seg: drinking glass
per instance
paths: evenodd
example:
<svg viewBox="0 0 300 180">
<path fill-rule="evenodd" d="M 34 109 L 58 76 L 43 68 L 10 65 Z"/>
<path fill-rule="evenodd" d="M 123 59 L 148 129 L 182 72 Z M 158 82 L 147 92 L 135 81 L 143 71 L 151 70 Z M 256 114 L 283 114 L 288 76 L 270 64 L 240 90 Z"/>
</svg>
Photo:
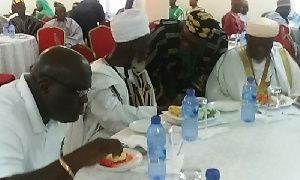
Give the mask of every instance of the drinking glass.
<svg viewBox="0 0 300 180">
<path fill-rule="evenodd" d="M 268 100 L 266 112 L 268 112 L 269 109 L 270 111 L 270 107 L 273 106 L 275 107 L 276 112 L 279 112 L 280 111 L 280 107 L 281 91 L 281 87 L 279 86 L 269 86 L 267 90 L 268 94 Z"/>
<path fill-rule="evenodd" d="M 202 109 L 204 113 L 205 128 L 206 130 L 207 128 L 207 99 L 203 97 L 197 97 L 197 98 L 199 102 L 199 108 L 203 108 Z"/>
<path fill-rule="evenodd" d="M 193 169 L 183 169 L 180 171 L 180 175 L 179 179 L 182 180 L 201 180 L 202 178 L 202 173 L 201 169 L 195 168 L 191 168 Z"/>
<path fill-rule="evenodd" d="M 166 142 L 167 140 L 166 144 L 168 146 L 166 146 L 168 154 L 167 152 L 167 159 L 171 159 L 175 156 L 174 151 L 174 144 L 173 129 L 173 125 L 165 124 L 164 126 L 166 130 Z"/>
</svg>

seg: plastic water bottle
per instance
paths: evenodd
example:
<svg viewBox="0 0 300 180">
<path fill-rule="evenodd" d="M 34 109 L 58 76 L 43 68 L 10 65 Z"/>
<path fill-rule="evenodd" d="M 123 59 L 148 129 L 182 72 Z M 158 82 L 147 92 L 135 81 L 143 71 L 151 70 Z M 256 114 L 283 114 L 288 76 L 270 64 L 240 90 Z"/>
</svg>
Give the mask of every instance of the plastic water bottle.
<svg viewBox="0 0 300 180">
<path fill-rule="evenodd" d="M 193 89 L 187 89 L 185 98 L 184 99 L 182 102 L 182 138 L 186 141 L 194 141 L 197 139 L 198 135 L 198 118 L 199 106 L 199 102 L 196 97 L 195 94 L 195 90 Z"/>
<path fill-rule="evenodd" d="M 248 77 L 246 82 L 244 86 L 243 85 L 242 102 L 241 117 L 242 121 L 249 123 L 249 122 L 253 122 L 255 121 L 256 105 L 256 86 L 254 82 L 254 78 L 252 77 Z"/>
<path fill-rule="evenodd" d="M 12 23 L 11 25 L 9 25 L 8 31 L 10 39 L 11 38 L 15 38 L 15 27 Z"/>
<path fill-rule="evenodd" d="M 166 132 L 164 128 L 161 123 L 161 120 L 159 116 L 153 116 L 151 120 L 151 124 L 147 131 L 147 136 L 148 156 L 148 174 L 149 180 L 165 180 L 166 174 L 166 163 L 165 165 L 166 157 L 166 147 L 165 149 L 166 142 Z"/>
<path fill-rule="evenodd" d="M 8 23 L 4 23 L 3 26 L 3 34 L 6 36 L 8 36 L 9 33 L 8 32 L 9 24 Z"/>
<path fill-rule="evenodd" d="M 208 169 L 206 170 L 206 174 L 205 177 L 206 175 L 206 180 L 220 180 L 220 173 L 218 169 Z"/>
<path fill-rule="evenodd" d="M 246 30 L 243 30 L 241 34 L 240 42 L 240 46 L 243 46 L 247 44 L 246 35 Z"/>
</svg>

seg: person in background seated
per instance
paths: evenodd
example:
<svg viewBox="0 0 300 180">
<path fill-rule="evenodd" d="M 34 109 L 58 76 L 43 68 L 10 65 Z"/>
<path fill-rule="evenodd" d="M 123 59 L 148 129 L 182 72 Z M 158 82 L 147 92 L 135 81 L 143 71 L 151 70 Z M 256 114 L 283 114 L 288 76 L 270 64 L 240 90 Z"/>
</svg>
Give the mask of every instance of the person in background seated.
<svg viewBox="0 0 300 180">
<path fill-rule="evenodd" d="M 185 15 L 185 19 L 187 19 L 187 18 L 190 13 L 191 12 L 195 10 L 197 10 L 206 11 L 204 9 L 198 6 L 198 0 L 190 0 L 189 3 L 189 4 L 191 8 L 186 11 Z"/>
<path fill-rule="evenodd" d="M 5 18 L 0 15 L 0 27 L 0 34 L 3 33 L 3 28 L 2 29 L 1 27 L 3 27 L 3 25 L 3 24 L 8 22 Z"/>
<path fill-rule="evenodd" d="M 63 179 L 72 179 L 78 170 L 85 166 L 89 166 L 98 163 L 100 159 L 111 153 L 119 156 L 122 152 L 123 148 L 119 140 L 97 139 L 67 155 L 63 156 L 61 152 L 61 147 L 64 143 L 64 139 L 66 127 L 65 123 L 75 122 L 84 111 L 84 105 L 87 101 L 87 93 L 91 85 L 91 69 L 86 59 L 75 51 L 64 47 L 54 47 L 45 51 L 40 55 L 39 60 L 31 69 L 29 74 L 23 74 L 20 79 L 6 85 L 0 87 L 0 115 L 1 117 L 0 130 L 2 134 L 0 137 L 0 179 L 10 180 Z"/>
<path fill-rule="evenodd" d="M 275 21 L 280 25 L 284 25 L 288 26 L 289 22 L 288 17 L 291 11 L 291 4 L 290 0 L 278 0 L 277 3 L 277 8 L 275 12 L 272 12 L 268 13 L 265 17 Z"/>
<path fill-rule="evenodd" d="M 242 20 L 239 18 L 238 13 L 240 13 L 242 11 L 242 7 L 244 2 L 244 0 L 231 0 L 231 11 L 226 14 L 222 19 L 222 26 L 225 32 L 229 37 L 233 34 L 241 34 L 244 28 L 244 24 Z"/>
<path fill-rule="evenodd" d="M 31 16 L 29 16 L 25 14 L 26 8 L 24 1 L 25 0 L 14 0 L 13 3 L 12 7 L 14 10 L 14 11 L 18 13 L 18 16 L 17 16 L 13 18 L 9 21 L 9 24 L 13 24 L 15 27 L 15 32 L 18 33 L 22 33 L 35 36 L 37 32 L 40 27 L 40 24 L 38 20 Z"/>
<path fill-rule="evenodd" d="M 169 10 L 169 19 L 172 20 L 183 20 L 184 13 L 182 9 L 178 6 L 176 5 L 176 1 L 178 0 L 169 0 L 170 9 Z"/>
<path fill-rule="evenodd" d="M 226 100 L 242 101 L 242 90 L 248 76 L 249 77 L 254 77 L 257 88 L 257 92 L 260 94 L 267 94 L 267 88 L 271 85 L 280 86 L 283 93 L 291 97 L 300 95 L 300 71 L 299 67 L 286 50 L 278 43 L 273 44 L 274 37 L 278 34 L 279 26 L 277 22 L 266 18 L 261 18 L 249 21 L 247 28 L 247 45 L 230 50 L 220 58 L 209 78 L 207 84 L 206 94 L 209 101 Z"/>
<path fill-rule="evenodd" d="M 59 3 L 57 3 L 55 8 L 55 12 L 56 18 L 48 22 L 43 26 L 46 27 L 58 27 L 64 30 L 65 31 L 66 41 L 66 45 L 68 46 L 72 46 L 78 44 L 84 44 L 83 37 L 82 29 L 81 28 L 77 23 L 75 20 L 66 17 L 66 8 L 63 4 Z"/>
<path fill-rule="evenodd" d="M 123 12 L 128 9 L 132 9 L 133 8 L 134 0 L 127 0 L 124 8 L 119 9 L 117 13 L 117 15 Z"/>
<path fill-rule="evenodd" d="M 114 39 L 116 43 L 113 52 L 105 58 L 97 60 L 91 65 L 93 74 L 92 77 L 92 89 L 89 94 L 89 100 L 84 119 L 85 126 L 96 132 L 100 130 L 97 135 L 104 137 L 109 137 L 129 126 L 131 122 L 147 118 L 150 118 L 163 110 L 168 109 L 165 107 L 157 107 L 153 87 L 145 67 L 145 62 L 150 42 L 149 20 L 146 14 L 140 10 L 136 9 L 130 9 L 116 16 L 111 22 L 111 28 Z"/>
<path fill-rule="evenodd" d="M 8 21 L 17 16 L 18 16 L 18 14 L 14 9 L 13 3 L 14 4 L 22 1 L 23 3 L 23 0 L 19 0 L 15 1 L 17 0 L 12 0 L 11 11 L 10 13 L 2 15 L 6 18 L 7 18 Z M 31 13 L 27 11 L 24 13 L 29 16 L 31 16 Z"/>
<path fill-rule="evenodd" d="M 247 14 L 249 10 L 249 8 L 248 1 L 245 0 L 243 3 L 243 4 L 242 8 L 241 13 L 238 14 L 240 18 L 244 23 L 246 26 L 247 22 L 248 24 L 249 18 Z"/>
<path fill-rule="evenodd" d="M 47 0 L 37 0 L 36 3 L 36 8 L 33 13 L 32 15 L 36 17 L 36 19 L 40 20 L 41 21 L 45 20 L 46 19 L 52 19 L 54 16 L 54 14 Z"/>
<path fill-rule="evenodd" d="M 67 17 L 71 17 L 71 14 L 74 9 L 79 5 L 79 2 L 74 2 L 72 6 L 72 9 L 69 11 L 67 11 Z"/>
<path fill-rule="evenodd" d="M 71 18 L 75 20 L 80 26 L 82 28 L 84 37 L 84 42 L 87 38 L 88 42 L 87 40 L 88 44 L 89 42 L 88 38 L 89 40 L 88 34 L 89 36 L 89 31 L 98 26 L 98 24 L 100 24 L 105 21 L 105 14 L 102 5 L 97 1 L 99 0 L 82 0 L 79 5 L 72 11 Z"/>
<path fill-rule="evenodd" d="M 160 24 L 151 33 L 150 53 L 147 59 L 147 64 L 146 68 L 153 84 L 158 102 L 158 105 L 180 104 L 187 88 L 195 88 L 197 96 L 205 96 L 205 88 L 207 79 L 215 64 L 223 53 L 227 52 L 228 46 L 228 41 L 227 36 L 219 25 L 219 22 L 214 19 L 211 14 L 200 10 L 195 10 L 190 13 L 186 22 L 184 23 L 179 21 L 161 20 Z"/>
</svg>

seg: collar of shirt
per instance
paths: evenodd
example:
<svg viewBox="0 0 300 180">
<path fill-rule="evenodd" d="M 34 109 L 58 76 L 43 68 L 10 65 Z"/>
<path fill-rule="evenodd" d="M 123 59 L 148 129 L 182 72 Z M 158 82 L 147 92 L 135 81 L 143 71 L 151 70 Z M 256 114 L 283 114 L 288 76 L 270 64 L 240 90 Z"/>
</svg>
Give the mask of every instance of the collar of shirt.
<svg viewBox="0 0 300 180">
<path fill-rule="evenodd" d="M 47 129 L 42 120 L 42 118 L 39 111 L 33 96 L 29 87 L 24 77 L 25 74 L 23 74 L 20 78 L 17 87 L 20 92 L 22 98 L 23 98 L 26 110 L 30 120 L 34 133 L 40 133 L 47 130 Z"/>
</svg>

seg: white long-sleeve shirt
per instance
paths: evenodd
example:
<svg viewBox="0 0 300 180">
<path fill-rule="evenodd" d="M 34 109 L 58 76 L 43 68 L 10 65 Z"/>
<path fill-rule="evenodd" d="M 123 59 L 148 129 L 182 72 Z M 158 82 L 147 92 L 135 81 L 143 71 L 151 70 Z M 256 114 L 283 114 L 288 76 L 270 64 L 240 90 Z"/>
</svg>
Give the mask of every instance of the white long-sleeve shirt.
<svg viewBox="0 0 300 180">
<path fill-rule="evenodd" d="M 58 27 L 64 30 L 65 31 L 66 41 L 66 45 L 70 45 L 72 46 L 78 44 L 84 44 L 83 35 L 82 29 L 81 28 L 76 21 L 70 18 L 66 18 L 65 21 L 57 21 L 57 19 L 54 19 L 48 22 L 43 26 L 46 27 Z"/>
<path fill-rule="evenodd" d="M 142 119 L 151 117 L 157 114 L 157 110 L 153 88 L 148 73 L 147 77 L 148 84 L 152 87 L 152 99 L 154 106 L 146 106 L 134 107 L 129 104 L 129 95 L 127 87 L 123 79 L 119 75 L 121 75 L 125 77 L 124 68 L 117 68 L 119 74 L 115 70 L 111 67 L 103 62 L 102 60 L 98 60 L 91 65 L 93 73 L 92 78 L 92 89 L 89 95 L 89 102 L 87 108 L 86 116 L 85 117 L 87 121 L 97 121 L 104 129 L 110 136 L 117 132 L 127 127 L 131 122 Z M 113 85 L 121 96 L 123 102 L 120 102 L 116 94 L 111 90 Z M 135 81 L 132 71 L 129 71 L 129 78 L 132 82 L 136 82 Z M 147 73 L 145 69 L 143 73 Z"/>
</svg>

